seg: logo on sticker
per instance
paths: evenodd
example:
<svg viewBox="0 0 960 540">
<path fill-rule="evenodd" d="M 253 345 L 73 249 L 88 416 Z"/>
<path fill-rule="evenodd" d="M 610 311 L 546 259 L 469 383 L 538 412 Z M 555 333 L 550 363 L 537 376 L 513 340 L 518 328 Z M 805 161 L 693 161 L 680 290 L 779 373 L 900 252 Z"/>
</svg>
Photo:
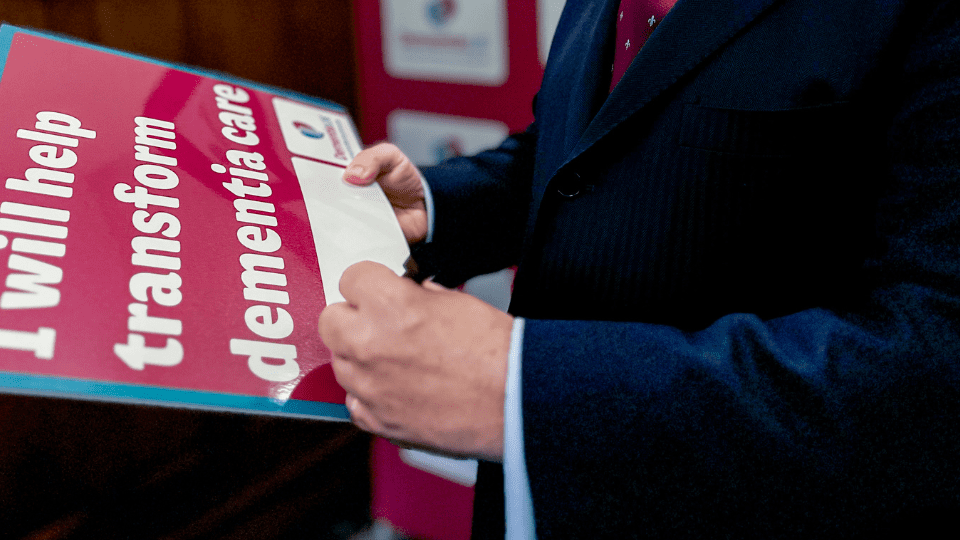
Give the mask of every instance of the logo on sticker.
<svg viewBox="0 0 960 540">
<path fill-rule="evenodd" d="M 427 3 L 426 11 L 428 19 L 435 27 L 442 27 L 449 23 L 456 15 L 457 7 L 455 0 L 432 0 Z"/>
<path fill-rule="evenodd" d="M 324 133 L 317 130 L 308 124 L 298 121 L 294 121 L 293 124 L 296 129 L 303 135 L 306 137 L 314 139 L 320 139 L 324 137 Z"/>
</svg>

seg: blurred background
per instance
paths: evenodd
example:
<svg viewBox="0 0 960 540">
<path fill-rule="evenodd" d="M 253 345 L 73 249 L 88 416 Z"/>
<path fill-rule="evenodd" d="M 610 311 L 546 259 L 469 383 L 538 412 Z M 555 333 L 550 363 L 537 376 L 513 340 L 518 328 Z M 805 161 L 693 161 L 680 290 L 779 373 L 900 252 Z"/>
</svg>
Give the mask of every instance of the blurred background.
<svg viewBox="0 0 960 540">
<path fill-rule="evenodd" d="M 53 31 L 95 43 L 164 60 L 218 70 L 259 82 L 278 86 L 329 99 L 356 110 L 356 64 L 351 0 L 1 0 L 0 19 L 11 24 Z"/>
<path fill-rule="evenodd" d="M 59 538 L 290 538 L 459 540 L 468 538 L 476 463 L 402 450 L 343 424 L 74 402 L 0 395 L 0 538 L 54 539 Z M 532 119 L 531 108 L 564 0 L 0 0 L 0 22 L 50 31 L 166 61 L 210 69 L 340 103 L 350 111 L 365 143 L 392 140 L 420 166 L 494 146 L 511 132 L 522 130 Z M 463 289 L 505 310 L 508 303 L 513 272 L 508 270 L 467 282 Z"/>
</svg>

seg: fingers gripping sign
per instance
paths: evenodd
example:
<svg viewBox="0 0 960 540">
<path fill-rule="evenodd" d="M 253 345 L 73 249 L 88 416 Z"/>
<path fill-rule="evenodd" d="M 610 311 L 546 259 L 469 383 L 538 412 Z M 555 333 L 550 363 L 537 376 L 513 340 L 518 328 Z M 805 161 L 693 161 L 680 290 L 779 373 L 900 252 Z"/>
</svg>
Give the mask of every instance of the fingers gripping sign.
<svg viewBox="0 0 960 540">
<path fill-rule="evenodd" d="M 376 263 L 362 262 L 348 268 L 341 279 L 340 288 L 346 302 L 327 306 L 320 315 L 320 336 L 333 353 L 333 367 L 338 381 L 348 393 L 347 404 L 352 420 L 363 429 L 388 438 L 457 455 L 466 455 L 499 460 L 502 454 L 504 394 L 512 317 L 468 295 L 429 283 L 421 286 Z"/>
<path fill-rule="evenodd" d="M 344 179 L 347 183 L 363 186 L 378 182 L 389 200 L 406 238 L 409 243 L 415 243 L 426 239 L 428 226 L 423 187 L 419 170 L 396 146 L 388 143 L 381 143 L 361 151 L 344 172 Z"/>
</svg>

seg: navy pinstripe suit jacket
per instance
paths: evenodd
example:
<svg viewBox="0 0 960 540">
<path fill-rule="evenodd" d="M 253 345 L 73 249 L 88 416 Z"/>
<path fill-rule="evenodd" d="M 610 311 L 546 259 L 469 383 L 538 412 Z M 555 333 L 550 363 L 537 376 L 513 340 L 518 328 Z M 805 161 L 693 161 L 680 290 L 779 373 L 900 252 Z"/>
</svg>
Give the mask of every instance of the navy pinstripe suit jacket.
<svg viewBox="0 0 960 540">
<path fill-rule="evenodd" d="M 960 197 L 960 7 L 957 2 L 873 0 L 680 0 L 640 52 L 620 84 L 608 95 L 616 0 L 567 0 L 530 127 L 491 151 L 424 170 L 436 202 L 435 242 L 418 250 L 437 265 L 442 283 L 519 263 L 512 312 L 527 318 L 522 364 L 525 442 L 539 538 L 710 537 L 805 537 L 859 534 L 896 519 L 958 504 L 960 493 Z M 502 536 L 502 497 L 494 473 L 481 473 L 476 521 L 479 535 Z"/>
</svg>

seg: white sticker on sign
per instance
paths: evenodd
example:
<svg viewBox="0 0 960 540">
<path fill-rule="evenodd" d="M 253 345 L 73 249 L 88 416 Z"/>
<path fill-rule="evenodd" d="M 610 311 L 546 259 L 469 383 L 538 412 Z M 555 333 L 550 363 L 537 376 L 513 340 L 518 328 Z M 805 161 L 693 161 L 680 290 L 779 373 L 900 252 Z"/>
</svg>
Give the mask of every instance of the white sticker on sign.
<svg viewBox="0 0 960 540">
<path fill-rule="evenodd" d="M 339 289 L 340 278 L 346 268 L 359 261 L 372 261 L 384 264 L 399 274 L 404 273 L 404 263 L 409 255 L 407 244 L 396 218 L 386 197 L 377 185 L 362 187 L 350 185 L 342 180 L 343 168 L 296 157 L 291 159 L 302 190 L 314 238 L 326 304 L 344 301 Z"/>
</svg>

